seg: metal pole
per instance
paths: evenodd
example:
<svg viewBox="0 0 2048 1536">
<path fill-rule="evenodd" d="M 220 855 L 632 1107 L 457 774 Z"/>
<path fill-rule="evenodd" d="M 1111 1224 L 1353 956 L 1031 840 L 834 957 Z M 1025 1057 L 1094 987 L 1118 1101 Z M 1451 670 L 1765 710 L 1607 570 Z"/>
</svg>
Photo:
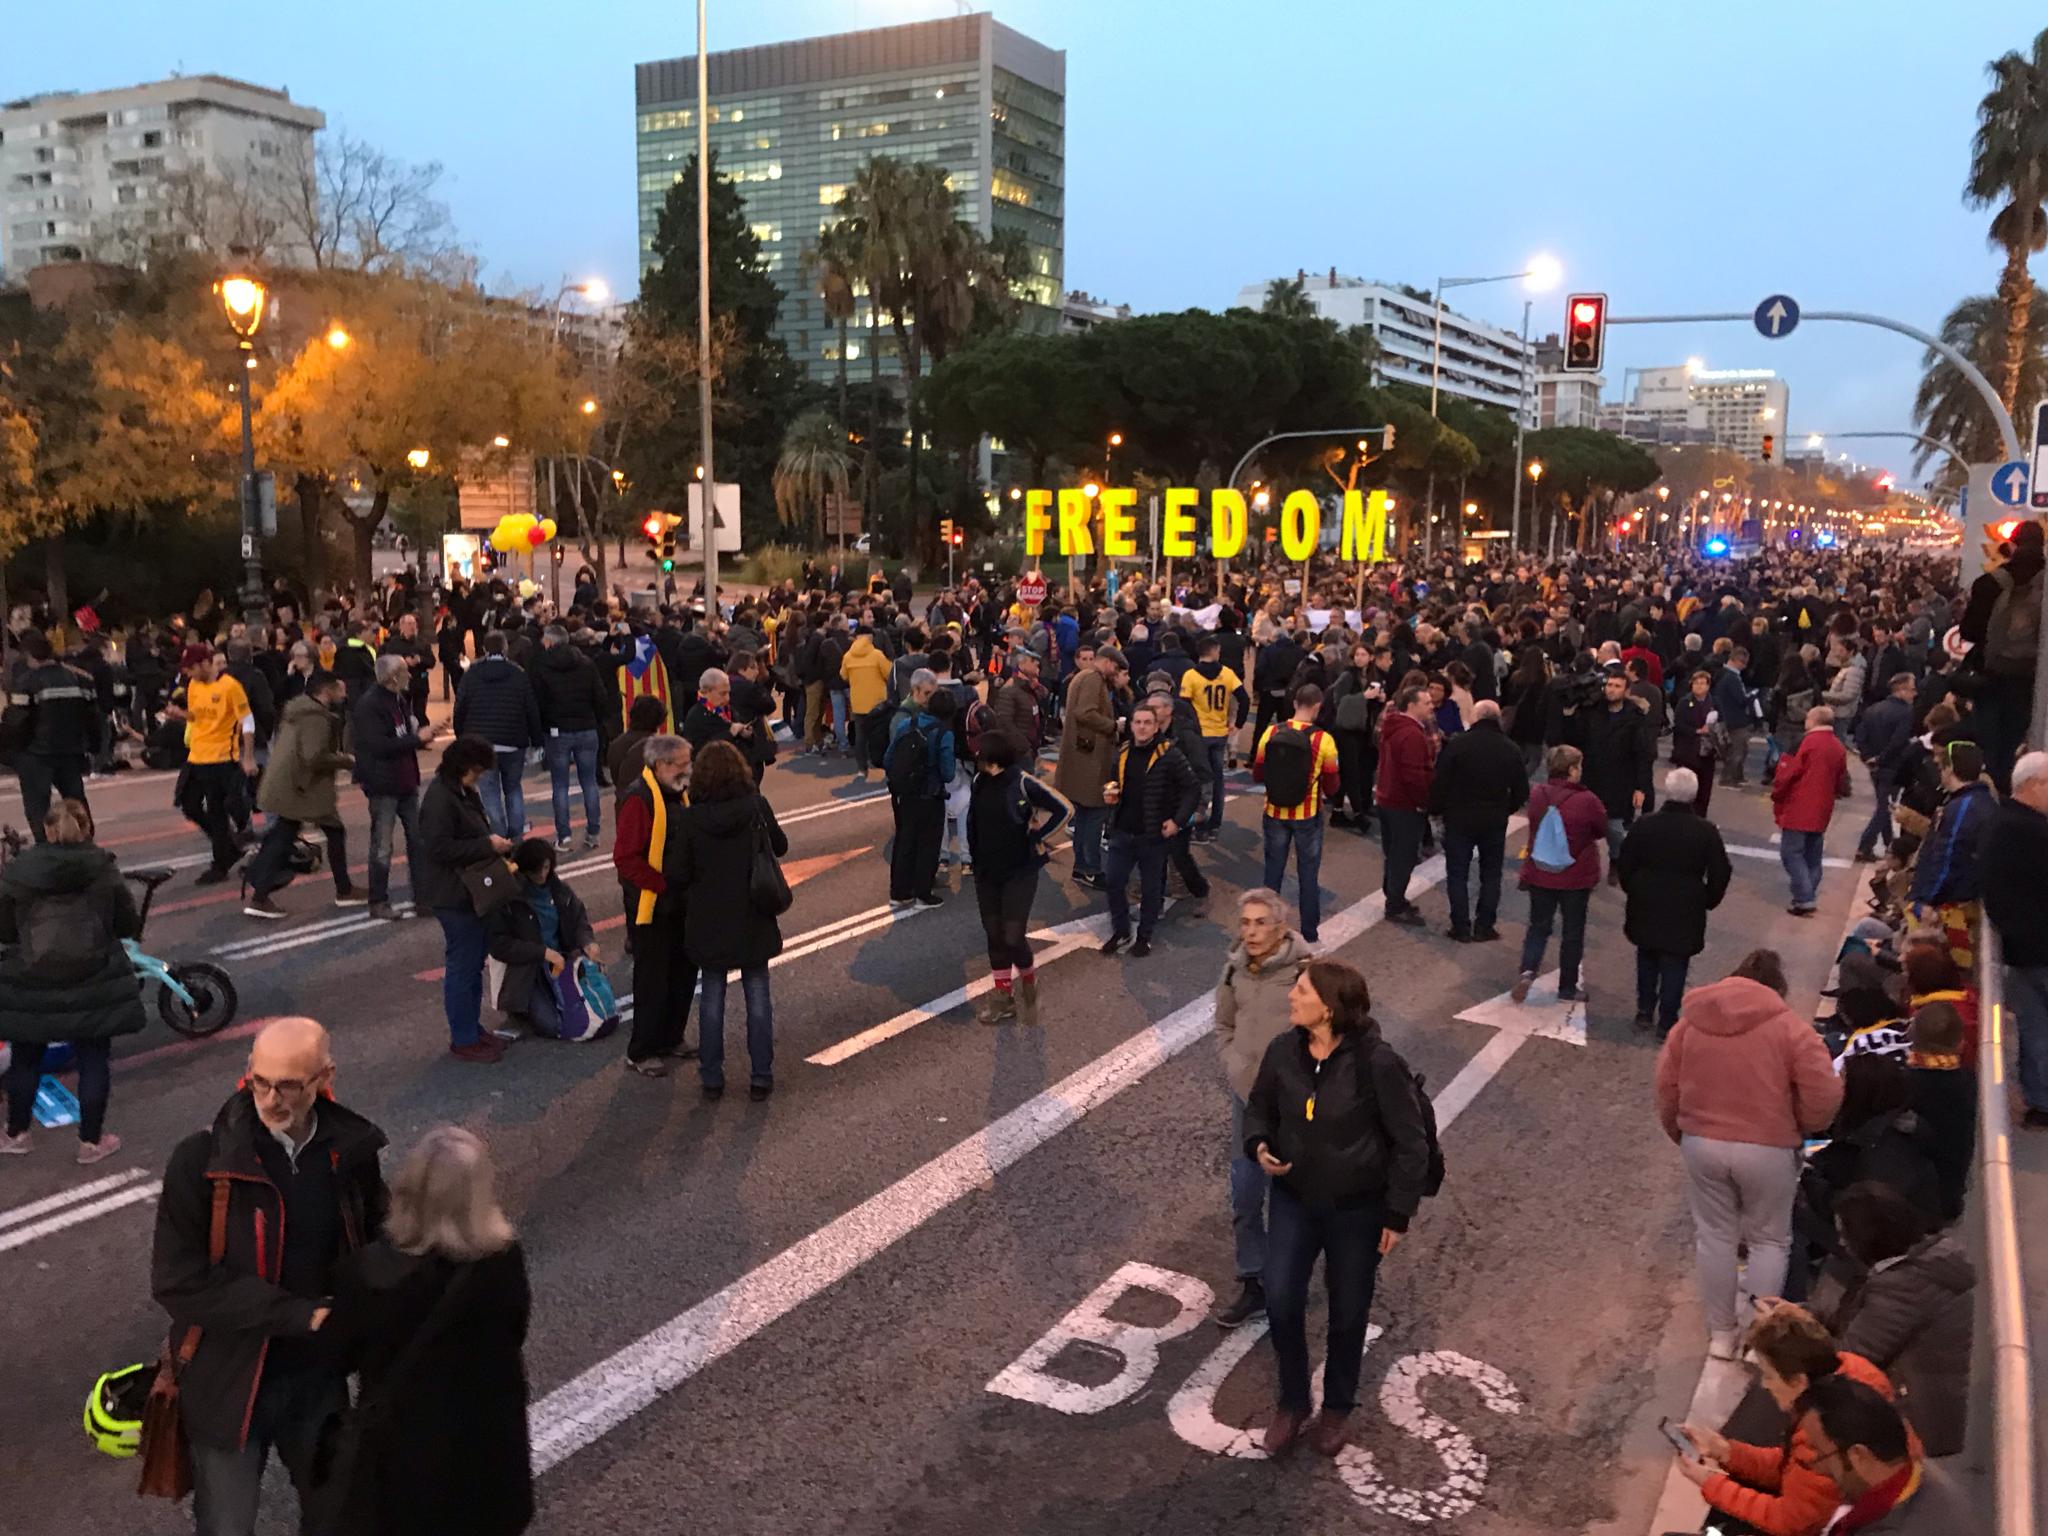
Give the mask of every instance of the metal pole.
<svg viewBox="0 0 2048 1536">
<path fill-rule="evenodd" d="M 698 189 L 699 333 L 699 407 L 703 484 L 701 514 L 702 562 L 707 630 L 719 616 L 718 597 L 715 502 L 717 485 L 713 455 L 711 329 L 710 214 L 710 178 L 708 124 L 707 0 L 697 0 L 697 117 L 700 176 Z"/>
<path fill-rule="evenodd" d="M 1523 475 L 1524 428 L 1528 404 L 1528 336 L 1533 299 L 1525 299 L 1524 316 L 1521 335 L 1520 374 L 1516 428 L 1515 468 L 1512 487 L 1511 544 L 1519 549 L 1521 522 L 1521 483 Z"/>
<path fill-rule="evenodd" d="M 1443 318 L 1442 294 L 1445 280 L 1440 276 L 1436 285 L 1433 304 L 1433 336 L 1430 410 L 1433 423 L 1438 419 Z M 1432 470 L 1426 482 L 1423 534 L 1423 550 L 1425 562 L 1429 558 L 1433 541 L 1435 476 Z"/>
<path fill-rule="evenodd" d="M 245 620 L 253 630 L 261 625 L 265 605 L 263 575 L 259 550 L 260 514 L 253 441 L 252 395 L 253 391 L 253 346 L 245 339 L 241 344 L 239 392 L 241 399 L 241 422 L 243 465 L 241 520 L 244 570 L 241 597 Z M 359 594 L 359 600 L 367 600 L 367 594 Z"/>
</svg>

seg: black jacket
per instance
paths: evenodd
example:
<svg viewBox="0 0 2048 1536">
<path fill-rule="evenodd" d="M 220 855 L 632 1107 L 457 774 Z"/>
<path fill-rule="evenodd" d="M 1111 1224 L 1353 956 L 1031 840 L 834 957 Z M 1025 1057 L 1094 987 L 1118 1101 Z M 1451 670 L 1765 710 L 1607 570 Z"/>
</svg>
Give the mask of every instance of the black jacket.
<svg viewBox="0 0 2048 1536">
<path fill-rule="evenodd" d="M 506 657 L 485 656 L 470 666 L 458 689 L 453 720 L 455 734 L 477 736 L 497 747 L 521 750 L 539 744 L 544 733 L 537 700 L 527 674 Z"/>
<path fill-rule="evenodd" d="M 1584 755 L 1582 783 L 1600 797 L 1611 819 L 1633 816 L 1632 795 L 1640 790 L 1648 803 L 1656 745 L 1645 710 L 1625 699 L 1618 710 L 1611 709 L 1603 699 L 1563 717 L 1563 740 L 1579 747 Z"/>
<path fill-rule="evenodd" d="M 490 843 L 492 831 L 477 792 L 437 771 L 422 797 L 418 814 L 419 842 L 412 874 L 416 906 L 421 909 L 452 908 L 474 913 L 474 905 L 460 872 L 499 856 Z"/>
<path fill-rule="evenodd" d="M 2048 965 L 2048 841 L 2048 817 L 2017 800 L 1999 801 L 1980 833 L 1977 854 L 1977 874 L 1984 911 L 1997 930 L 2007 965 L 2034 967 Z"/>
<path fill-rule="evenodd" d="M 519 1245 L 471 1263 L 405 1254 L 381 1240 L 351 1255 L 339 1268 L 333 1322 L 347 1368 L 360 1372 L 361 1399 L 378 1408 L 360 1455 L 364 1475 L 347 1486 L 331 1485 L 322 1490 L 320 1536 L 445 1536 L 513 1536 L 527 1527 L 534 1511 L 522 1350 L 528 1327 L 531 1294 Z M 391 1374 L 452 1284 L 462 1287 L 400 1380 Z"/>
<path fill-rule="evenodd" d="M 1071 804 L 1018 764 L 997 774 L 973 773 L 967 822 L 969 856 L 979 880 L 993 884 L 1047 863 L 1046 843 L 1073 813 Z M 1033 811 L 1046 812 L 1045 819 L 1033 826 Z"/>
<path fill-rule="evenodd" d="M 526 883 L 521 879 L 522 899 L 506 901 L 486 919 L 489 956 L 505 964 L 506 971 L 497 996 L 497 1006 L 510 1014 L 530 1013 L 532 993 L 541 976 L 546 952 L 538 916 L 530 903 L 523 898 Z M 596 937 L 584 904 L 560 874 L 552 874 L 548 883 L 555 905 L 560 930 L 558 953 L 568 957 L 587 949 Z"/>
<path fill-rule="evenodd" d="M 255 725 L 254 746 L 267 746 L 278 724 L 278 707 L 275 695 L 261 668 L 252 660 L 246 663 L 230 662 L 224 668 L 225 674 L 240 684 L 248 701 Z"/>
<path fill-rule="evenodd" d="M 1279 695 L 1286 692 L 1305 654 L 1290 633 L 1283 633 L 1259 649 L 1254 678 L 1254 686 L 1259 693 Z"/>
<path fill-rule="evenodd" d="M 686 892 L 684 931 L 689 959 L 702 969 L 763 969 L 783 948 L 777 919 L 758 910 L 748 898 L 754 846 L 752 829 L 757 816 L 764 822 L 776 857 L 787 855 L 789 843 L 765 797 L 757 795 L 691 806 L 670 821 L 668 835 L 674 850 L 663 864 L 671 882 L 680 877 Z"/>
<path fill-rule="evenodd" d="M 227 1100 L 210 1129 L 197 1131 L 178 1143 L 168 1162 L 156 1219 L 151 1268 L 152 1296 L 169 1313 L 174 1353 L 190 1326 L 202 1329 L 198 1347 L 179 1377 L 185 1427 L 196 1445 L 239 1450 L 245 1439 L 262 1371 L 273 1338 L 312 1339 L 311 1320 L 322 1299 L 292 1294 L 281 1286 L 282 1228 L 289 1215 L 282 1194 L 265 1169 L 256 1138 L 270 1136 L 258 1118 L 247 1089 Z M 332 1171 L 342 1254 L 364 1246 L 382 1225 L 388 1201 L 377 1159 L 386 1137 L 365 1118 L 325 1098 L 317 1106 L 314 1136 L 299 1157 L 325 1157 Z M 208 1263 L 215 1184 L 228 1189 L 225 1254 L 217 1267 Z"/>
<path fill-rule="evenodd" d="M 1411 1073 L 1399 1055 L 1386 1046 L 1375 1025 L 1360 1034 L 1340 1036 L 1333 1054 L 1319 1064 L 1311 1057 L 1308 1031 L 1292 1027 L 1271 1042 L 1259 1067 L 1243 1119 L 1245 1154 L 1253 1158 L 1261 1141 L 1292 1170 L 1279 1178 L 1303 1204 L 1327 1208 L 1379 1203 L 1384 1209 L 1383 1225 L 1405 1231 L 1421 1200 L 1428 1169 L 1428 1143 Z M 1306 1108 L 1314 1100 L 1313 1119 Z"/>
<path fill-rule="evenodd" d="M 18 1044 L 110 1039 L 142 1030 L 146 1023 L 138 976 L 120 941 L 141 936 L 142 928 L 136 904 L 111 852 L 92 845 L 33 844 L 0 869 L 0 971 L 0 1038 Z"/>
<path fill-rule="evenodd" d="M 710 640 L 700 630 L 692 629 L 680 634 L 675 642 L 673 659 L 667 661 L 670 674 L 670 698 L 696 698 L 703 671 L 717 663 L 717 655 Z"/>
<path fill-rule="evenodd" d="M 1669 803 L 1636 821 L 1630 829 L 1615 860 L 1615 868 L 1626 895 L 1625 935 L 1636 947 L 1667 955 L 1693 956 L 1704 949 L 1707 913 L 1721 904 L 1733 874 L 1720 831 L 1688 805 Z"/>
<path fill-rule="evenodd" d="M 422 746 L 410 699 L 375 684 L 354 704 L 354 779 L 368 797 L 400 797 L 420 788 L 421 778 L 417 755 Z"/>
<path fill-rule="evenodd" d="M 1120 750 L 1116 779 L 1128 791 L 1130 758 L 1133 753 L 1151 752 L 1153 760 L 1144 775 L 1141 812 L 1142 838 L 1159 838 L 1164 821 L 1171 819 L 1182 830 L 1190 825 L 1202 799 L 1205 782 L 1197 776 L 1185 755 L 1162 735 L 1144 749 L 1132 744 Z M 1108 830 L 1113 834 L 1121 828 L 1122 802 L 1109 809 Z"/>
<path fill-rule="evenodd" d="M 1503 831 L 1509 818 L 1528 803 L 1531 788 L 1520 750 L 1504 734 L 1495 720 L 1478 720 L 1470 729 L 1449 737 L 1438 756 L 1430 789 L 1429 810 L 1444 818 L 1446 828 L 1470 835 L 1496 835 Z"/>
<path fill-rule="evenodd" d="M 1857 752 L 1867 765 L 1888 773 L 1895 772 L 1914 735 L 1913 723 L 1914 707 L 1901 697 L 1887 694 L 1877 702 L 1864 709 L 1858 717 L 1854 730 L 1854 741 Z"/>
<path fill-rule="evenodd" d="M 20 748 L 45 756 L 84 756 L 97 749 L 100 733 L 97 684 L 91 676 L 76 666 L 53 659 L 23 667 L 14 678 L 7 699 L 6 719 L 8 732 Z"/>
<path fill-rule="evenodd" d="M 693 754 L 702 750 L 707 744 L 717 741 L 731 742 L 745 753 L 741 743 L 734 740 L 732 732 L 733 721 L 713 711 L 699 698 L 692 703 L 684 717 L 679 733 L 690 744 Z"/>
<path fill-rule="evenodd" d="M 574 646 L 565 642 L 543 650 L 535 659 L 529 673 L 544 733 L 598 730 L 600 718 L 608 714 L 610 708 L 596 667 Z"/>
</svg>

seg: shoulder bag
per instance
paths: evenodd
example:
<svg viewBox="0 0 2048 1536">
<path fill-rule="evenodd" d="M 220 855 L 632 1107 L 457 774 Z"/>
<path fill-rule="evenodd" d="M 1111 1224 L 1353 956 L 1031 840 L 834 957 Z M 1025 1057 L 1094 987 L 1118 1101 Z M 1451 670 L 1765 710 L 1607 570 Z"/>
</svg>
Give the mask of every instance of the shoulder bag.
<svg viewBox="0 0 2048 1536">
<path fill-rule="evenodd" d="M 518 874 L 506 860 L 494 856 L 458 871 L 478 917 L 487 917 L 519 896 Z"/>
<path fill-rule="evenodd" d="M 187 1328 L 183 1338 L 174 1348 L 167 1339 L 142 1415 L 138 1455 L 140 1463 L 138 1495 L 178 1501 L 193 1490 L 194 1476 L 190 1444 L 182 1417 L 178 1373 L 192 1360 L 203 1330 L 195 1325 Z M 219 1267 L 225 1254 L 230 1184 L 225 1178 L 213 1181 L 208 1248 L 209 1267 Z"/>
<path fill-rule="evenodd" d="M 793 903 L 793 895 L 776 856 L 761 805 L 757 803 L 751 829 L 752 853 L 749 886 L 749 896 L 754 909 L 762 915 L 774 917 L 786 912 Z"/>
</svg>

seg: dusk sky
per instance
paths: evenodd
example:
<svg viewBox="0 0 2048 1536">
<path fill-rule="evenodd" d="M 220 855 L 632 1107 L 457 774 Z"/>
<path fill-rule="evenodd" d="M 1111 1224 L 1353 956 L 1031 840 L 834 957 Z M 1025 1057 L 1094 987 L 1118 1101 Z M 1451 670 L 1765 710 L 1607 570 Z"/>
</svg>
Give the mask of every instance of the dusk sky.
<svg viewBox="0 0 2048 1536">
<path fill-rule="evenodd" d="M 1428 286 L 1437 276 L 1509 272 L 1540 250 L 1563 261 L 1567 286 L 1608 290 L 1615 314 L 1748 310 L 1768 292 L 1787 291 L 1808 308 L 1874 311 L 1932 330 L 1959 297 L 1992 290 L 1999 261 L 1959 196 L 1986 61 L 2027 42 L 2048 16 L 2015 0 L 1673 5 L 1449 3 L 1397 7 L 1354 0 L 1285 0 L 1254 8 L 1202 0 L 1004 0 L 996 17 L 1068 56 L 1066 284 L 1144 310 L 1226 306 L 1245 281 L 1326 269 Z M 564 276 L 598 275 L 629 292 L 635 268 L 632 64 L 694 51 L 693 7 L 631 0 L 585 5 L 360 0 L 345 9 L 108 0 L 88 8 L 13 6 L 0 55 L 0 99 L 47 89 L 116 87 L 178 71 L 223 73 L 278 87 L 399 157 L 444 164 L 446 200 L 493 288 L 552 287 Z M 1775 367 L 1789 380 L 1792 431 L 1906 428 L 1920 350 L 1902 338 L 1854 326 L 1814 324 L 1776 344 L 1739 325 L 1623 329 L 1610 338 L 1608 394 L 1618 393 L 1623 368 L 1703 357 L 1711 367 Z M 713 50 L 955 14 L 956 5 L 924 0 L 712 0 Z M 1520 325 L 1520 293 L 1506 284 L 1461 293 L 1460 307 L 1508 326 Z M 1858 456 L 1905 469 L 1907 444 L 1869 444 Z M 1557 329 L 1563 295 L 1538 300 L 1534 331 Z"/>
</svg>

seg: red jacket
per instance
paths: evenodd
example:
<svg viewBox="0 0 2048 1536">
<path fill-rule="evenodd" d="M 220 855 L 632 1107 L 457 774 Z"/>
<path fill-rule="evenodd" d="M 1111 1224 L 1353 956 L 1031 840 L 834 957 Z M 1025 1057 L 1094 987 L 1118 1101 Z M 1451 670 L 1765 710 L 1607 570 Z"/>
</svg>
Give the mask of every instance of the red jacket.
<svg viewBox="0 0 2048 1536">
<path fill-rule="evenodd" d="M 1796 752 L 1780 760 L 1772 789 L 1776 825 L 1783 830 L 1822 834 L 1827 829 L 1836 804 L 1837 790 L 1846 766 L 1846 750 L 1832 729 L 1807 731 Z"/>
<path fill-rule="evenodd" d="M 1661 660 L 1654 652 L 1640 646 L 1631 646 L 1621 650 L 1620 657 L 1623 663 L 1639 659 L 1645 663 L 1648 682 L 1661 689 L 1664 681 L 1664 670 Z"/>
<path fill-rule="evenodd" d="M 1551 871 L 1536 864 L 1525 849 L 1520 878 L 1521 886 L 1561 890 L 1579 890 L 1597 887 L 1601 875 L 1600 850 L 1606 835 L 1608 819 L 1604 804 L 1596 793 L 1568 779 L 1554 778 L 1534 788 L 1527 809 L 1526 835 L 1531 846 L 1549 808 L 1555 804 L 1563 821 L 1574 862 L 1566 871 Z"/>
<path fill-rule="evenodd" d="M 1380 727 L 1378 771 L 1375 786 L 1375 803 L 1384 808 L 1427 812 L 1437 748 L 1424 727 L 1412 717 L 1390 707 L 1385 710 Z"/>
</svg>

